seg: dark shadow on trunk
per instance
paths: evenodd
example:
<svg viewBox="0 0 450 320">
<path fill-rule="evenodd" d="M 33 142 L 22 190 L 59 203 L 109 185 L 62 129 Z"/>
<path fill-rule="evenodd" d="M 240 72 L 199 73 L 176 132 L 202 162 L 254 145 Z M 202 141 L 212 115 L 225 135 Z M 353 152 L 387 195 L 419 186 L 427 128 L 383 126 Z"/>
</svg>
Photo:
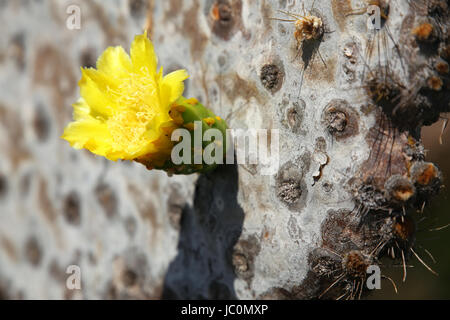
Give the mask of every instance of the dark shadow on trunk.
<svg viewBox="0 0 450 320">
<path fill-rule="evenodd" d="M 232 264 L 232 258 L 233 248 L 241 235 L 244 217 L 244 213 L 237 201 L 238 189 L 238 169 L 236 165 L 222 165 L 212 173 L 200 176 L 197 182 L 193 207 L 186 205 L 183 210 L 181 221 L 181 229 L 178 247 L 178 254 L 169 266 L 165 279 L 162 299 L 236 299 L 236 294 L 234 288 L 235 273 Z"/>
</svg>

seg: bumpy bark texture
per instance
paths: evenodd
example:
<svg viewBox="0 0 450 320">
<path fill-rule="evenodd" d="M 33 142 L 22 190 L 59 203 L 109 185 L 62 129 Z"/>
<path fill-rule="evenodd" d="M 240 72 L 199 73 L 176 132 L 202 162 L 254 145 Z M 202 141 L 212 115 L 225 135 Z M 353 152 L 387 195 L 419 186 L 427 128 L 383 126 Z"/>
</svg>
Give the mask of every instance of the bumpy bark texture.
<svg viewBox="0 0 450 320">
<path fill-rule="evenodd" d="M 319 37 L 298 43 L 294 35 L 295 25 L 269 18 L 291 19 L 277 9 L 302 14 L 302 1 L 189 0 L 151 1 L 0 1 L 0 20 L 3 24 L 0 53 L 0 298 L 359 298 L 362 294 L 366 268 L 388 254 L 396 263 L 413 255 L 415 215 L 440 188 L 442 177 L 435 165 L 425 162 L 419 128 L 437 121 L 440 113 L 449 110 L 449 67 L 450 51 L 448 1 L 426 0 L 357 1 L 343 0 L 304 2 L 306 14 L 321 18 L 324 27 Z M 167 177 L 165 173 L 147 170 L 136 163 L 113 163 L 70 148 L 59 136 L 72 115 L 70 104 L 77 100 L 79 66 L 92 66 L 106 45 L 121 45 L 128 48 L 134 35 L 139 33 L 147 28 L 166 72 L 182 67 L 191 74 L 184 96 L 197 98 L 227 121 L 231 128 L 280 129 L 280 168 L 274 176 L 263 176 L 258 165 L 227 165 L 207 175 Z M 68 265 L 79 265 L 82 277 L 81 290 L 66 289 L 66 269 Z M 66 29 L 66 8 L 73 3 L 81 8 L 81 30 Z M 367 5 L 376 3 L 381 9 L 381 30 L 367 30 Z"/>
</svg>

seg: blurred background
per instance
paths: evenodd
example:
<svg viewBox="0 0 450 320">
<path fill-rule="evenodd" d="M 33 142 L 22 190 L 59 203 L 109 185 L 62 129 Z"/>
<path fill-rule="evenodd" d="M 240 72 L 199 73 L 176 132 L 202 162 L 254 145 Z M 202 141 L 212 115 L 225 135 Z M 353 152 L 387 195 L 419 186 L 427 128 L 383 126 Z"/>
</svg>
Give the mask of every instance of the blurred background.
<svg viewBox="0 0 450 320">
<path fill-rule="evenodd" d="M 168 22 L 175 17 L 182 0 L 165 1 L 155 8 L 152 1 L 140 0 L 84 1 L 28 0 L 0 0 L 0 20 L 2 24 L 2 35 L 0 39 L 0 298 L 10 299 L 33 298 L 160 298 L 164 273 L 176 253 L 179 220 L 185 199 L 190 198 L 193 191 L 180 186 L 193 184 L 195 177 L 174 177 L 170 185 L 165 173 L 147 172 L 144 167 L 131 163 L 119 163 L 111 164 L 88 153 L 74 151 L 59 137 L 72 116 L 71 105 L 78 97 L 79 66 L 95 66 L 96 57 L 109 45 L 121 45 L 128 49 L 134 35 L 153 28 L 152 14 L 163 15 Z M 408 269 L 407 283 L 401 283 L 402 268 L 393 266 L 385 271 L 397 284 L 400 293 L 396 296 L 388 282 L 383 282 L 383 290 L 374 293 L 369 299 L 450 299 L 450 228 L 432 232 L 427 230 L 450 224 L 450 194 L 448 188 L 444 188 L 439 196 L 425 209 L 417 238 L 417 244 L 430 251 L 438 263 L 433 262 L 423 249 L 418 248 L 417 252 L 440 276 L 434 276 L 412 257 L 409 263 L 415 266 Z M 442 146 L 439 141 L 443 121 L 423 129 L 423 142 L 428 151 L 427 160 L 436 163 L 442 170 L 445 178 L 450 177 L 450 129 L 444 132 Z M 93 290 L 67 290 L 65 283 L 67 265 L 76 265 L 89 272 L 83 273 L 83 279 Z M 181 67 L 165 56 L 159 58 L 169 69 Z M 81 27 L 77 28 L 77 11 L 81 14 Z M 176 27 L 175 23 L 166 25 L 171 32 Z M 189 81 L 201 81 L 195 74 Z M 190 28 L 189 22 L 178 27 Z M 161 39 L 155 38 L 156 47 Z"/>
<path fill-rule="evenodd" d="M 0 19 L 3 31 L 0 40 L 0 297 L 12 299 L 110 299 L 121 298 L 154 299 L 160 298 L 166 271 L 177 252 L 179 221 L 186 199 L 191 199 L 195 177 L 174 177 L 169 180 L 165 172 L 148 172 L 144 166 L 129 162 L 110 162 L 86 152 L 72 149 L 67 142 L 60 139 L 63 129 L 72 118 L 72 104 L 78 99 L 79 91 L 77 84 L 81 76 L 80 67 L 95 67 L 97 57 L 109 46 L 121 45 L 128 51 L 133 37 L 152 27 L 153 1 L 114 0 L 110 1 L 0 0 Z M 79 289 L 66 287 L 69 266 L 80 267 L 83 286 Z M 158 15 L 170 17 L 176 13 L 181 3 L 161 1 Z M 160 61 L 169 69 L 176 66 L 165 56 L 160 54 Z"/>
</svg>

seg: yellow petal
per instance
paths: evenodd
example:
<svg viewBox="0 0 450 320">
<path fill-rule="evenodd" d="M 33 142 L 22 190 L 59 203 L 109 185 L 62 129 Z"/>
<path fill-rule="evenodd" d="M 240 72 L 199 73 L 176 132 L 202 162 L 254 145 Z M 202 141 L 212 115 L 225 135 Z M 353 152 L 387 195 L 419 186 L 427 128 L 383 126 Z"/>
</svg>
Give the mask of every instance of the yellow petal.
<svg viewBox="0 0 450 320">
<path fill-rule="evenodd" d="M 146 31 L 143 35 L 139 35 L 135 36 L 134 40 L 131 46 L 130 53 L 133 66 L 135 72 L 142 72 L 154 74 L 156 73 L 157 61 L 157 57 L 154 51 L 153 45 L 147 37 Z"/>
<path fill-rule="evenodd" d="M 111 144 L 110 139 L 111 141 L 110 135 L 105 124 L 95 119 L 88 119 L 88 120 L 72 122 L 66 128 L 61 138 L 67 140 L 73 148 L 80 149 L 85 148 L 98 155 L 105 156 Z"/>
<path fill-rule="evenodd" d="M 111 115 L 116 105 L 115 101 L 111 98 L 106 89 L 108 86 L 105 79 L 99 72 L 94 69 L 82 69 L 82 77 L 79 83 L 80 89 L 80 93 L 88 105 L 91 111 L 92 116 L 96 117 L 98 116 L 107 117 Z"/>
<path fill-rule="evenodd" d="M 132 67 L 130 58 L 123 48 L 119 46 L 115 47 L 110 47 L 106 49 L 97 61 L 97 69 L 109 77 L 116 78 L 114 79 L 126 78 L 131 71 Z"/>
<path fill-rule="evenodd" d="M 90 108 L 87 104 L 85 100 L 82 98 L 80 98 L 77 102 L 72 105 L 72 106 L 74 109 L 73 113 L 73 117 L 75 121 L 80 121 L 84 119 L 86 119 L 90 117 Z"/>
<path fill-rule="evenodd" d="M 186 70 L 177 70 L 165 76 L 164 77 L 161 83 L 161 90 L 160 88 L 161 95 L 162 105 L 170 105 L 179 98 L 182 94 L 184 90 L 184 85 L 183 81 L 187 79 L 189 76 Z"/>
</svg>

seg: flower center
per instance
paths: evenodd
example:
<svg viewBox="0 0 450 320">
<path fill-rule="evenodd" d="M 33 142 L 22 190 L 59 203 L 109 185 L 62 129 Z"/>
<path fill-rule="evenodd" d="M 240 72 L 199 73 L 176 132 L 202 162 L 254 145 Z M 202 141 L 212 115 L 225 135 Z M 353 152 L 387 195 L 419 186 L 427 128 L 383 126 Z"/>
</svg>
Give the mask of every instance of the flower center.
<svg viewBox="0 0 450 320">
<path fill-rule="evenodd" d="M 111 90 L 113 96 L 118 107 L 114 111 L 113 115 L 107 120 L 108 128 L 113 140 L 114 149 L 123 151 L 132 154 L 138 151 L 149 143 L 150 130 L 155 128 L 150 128 L 150 124 L 158 113 L 159 107 L 159 96 L 155 79 L 144 69 L 140 74 L 130 73 L 128 79 L 122 79 L 121 83 L 116 90 Z"/>
</svg>

